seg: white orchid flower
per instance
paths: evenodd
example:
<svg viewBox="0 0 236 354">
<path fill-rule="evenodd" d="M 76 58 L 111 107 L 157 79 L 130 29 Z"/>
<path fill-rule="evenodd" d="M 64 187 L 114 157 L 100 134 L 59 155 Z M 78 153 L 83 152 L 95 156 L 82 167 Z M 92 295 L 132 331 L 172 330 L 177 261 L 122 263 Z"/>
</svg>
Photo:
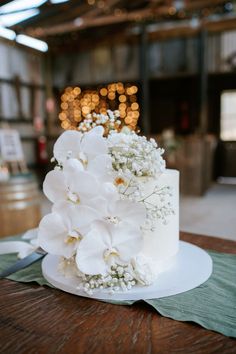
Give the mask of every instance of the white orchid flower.
<svg viewBox="0 0 236 354">
<path fill-rule="evenodd" d="M 79 270 L 85 274 L 92 275 L 100 274 L 105 275 L 110 269 L 111 265 L 116 263 L 118 264 L 127 263 L 141 250 L 142 244 L 142 236 L 141 231 L 137 227 L 133 227 L 128 224 L 124 223 L 118 226 L 113 224 L 110 224 L 104 221 L 95 221 L 92 225 L 91 229 L 78 245 L 76 256 L 76 263 Z"/>
<path fill-rule="evenodd" d="M 92 199 L 89 204 L 92 207 L 98 210 L 100 214 L 100 218 L 106 222 L 110 224 L 118 225 L 121 224 L 127 224 L 138 229 L 145 224 L 146 216 L 146 210 L 143 204 L 137 202 L 133 202 L 129 200 L 120 200 L 118 192 L 114 189 L 110 187 L 111 183 L 107 183 L 106 190 L 100 197 Z"/>
<path fill-rule="evenodd" d="M 112 202 L 111 200 L 106 204 L 103 206 L 107 208 L 104 211 L 104 219 L 109 223 L 113 223 L 117 225 L 121 223 L 125 223 L 129 225 L 138 229 L 143 225 L 146 219 L 146 210 L 143 204 L 135 202 L 133 202 L 129 200 L 116 200 Z"/>
<path fill-rule="evenodd" d="M 59 163 L 63 165 L 68 158 L 73 158 L 77 159 L 82 162 L 85 167 L 95 158 L 100 155 L 107 155 L 108 151 L 107 140 L 103 136 L 104 130 L 102 126 L 97 126 L 90 131 L 83 134 L 77 131 L 65 131 L 57 140 L 54 146 L 54 151 L 53 149 L 54 156 Z"/>
<path fill-rule="evenodd" d="M 41 247 L 50 254 L 62 256 L 66 258 L 72 257 L 75 253 L 80 241 L 88 231 L 92 222 L 98 218 L 97 212 L 91 208 L 84 206 L 80 206 L 67 203 L 63 203 L 57 207 L 57 210 L 45 216 L 41 221 L 39 225 L 38 242 Z"/>
<path fill-rule="evenodd" d="M 43 184 L 43 189 L 44 193 L 51 202 L 56 203 L 67 200 L 70 200 L 76 203 L 87 201 L 91 198 L 93 198 L 99 194 L 99 183 L 96 177 L 84 170 L 83 166 L 78 160 L 74 159 L 68 159 L 64 165 L 63 170 L 55 170 L 51 171 L 47 174 Z"/>
</svg>

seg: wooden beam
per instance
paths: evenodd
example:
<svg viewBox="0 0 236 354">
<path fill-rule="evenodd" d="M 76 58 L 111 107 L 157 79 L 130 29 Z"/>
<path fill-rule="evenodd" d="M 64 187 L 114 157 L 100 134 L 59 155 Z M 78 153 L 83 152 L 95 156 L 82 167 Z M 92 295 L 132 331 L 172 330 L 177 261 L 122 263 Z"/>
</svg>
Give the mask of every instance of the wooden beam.
<svg viewBox="0 0 236 354">
<path fill-rule="evenodd" d="M 155 31 L 149 33 L 149 40 L 152 41 L 159 39 L 163 40 L 169 38 L 170 38 L 195 36 L 202 30 L 207 30 L 208 33 L 221 32 L 229 30 L 236 30 L 236 15 L 227 15 L 219 16 L 218 19 L 213 20 L 211 19 L 199 21 L 199 24 L 196 26 L 191 26 L 190 20 L 188 25 L 184 20 L 181 27 L 181 23 L 176 21 L 176 27 L 174 21 L 169 28 L 167 27 L 162 27 L 160 22 L 160 28 Z"/>
<path fill-rule="evenodd" d="M 153 7 L 148 7 L 143 9 L 130 12 L 124 12 L 117 15 L 113 14 L 95 17 L 98 13 L 96 9 L 93 10 L 84 16 L 80 17 L 80 21 L 71 21 L 48 27 L 33 28 L 26 29 L 26 33 L 32 36 L 40 37 L 44 37 L 63 34 L 71 32 L 79 31 L 90 28 L 105 26 L 128 22 L 136 22 L 152 20 L 159 18 L 159 19 L 168 14 L 169 6 Z M 210 31 L 220 31 L 226 29 L 236 29 L 236 17 L 233 15 L 229 16 L 229 14 L 222 18 L 217 20 L 207 19 L 200 20 L 200 24 L 198 27 L 202 26 Z M 186 27 L 185 24 L 182 29 L 180 25 L 176 30 L 180 35 L 184 32 L 191 31 L 189 32 L 195 33 L 197 29 L 190 26 Z M 175 29 L 165 29 L 161 29 L 163 35 L 169 33 L 171 37 Z M 209 0 L 199 0 L 197 4 L 209 4 Z M 188 8 L 190 9 L 196 8 L 196 4 L 191 3 L 188 4 Z M 114 6 L 119 0 L 110 0 L 110 6 Z M 221 4 L 225 1 L 219 0 L 212 0 L 216 4 Z M 179 26 L 181 20 L 176 20 Z"/>
<path fill-rule="evenodd" d="M 182 37 L 190 37 L 194 36 L 198 34 L 200 30 L 199 27 L 191 27 L 187 25 L 183 25 L 183 26 L 169 28 L 157 30 L 157 31 L 149 33 L 149 39 L 150 41 L 163 40 L 171 38 Z"/>
<path fill-rule="evenodd" d="M 231 30 L 236 29 L 236 16 L 229 15 L 225 15 L 224 17 L 215 21 L 206 21 L 199 22 L 199 25 L 195 27 L 191 27 L 186 21 L 181 21 L 183 22 L 182 27 L 180 21 L 176 22 L 170 23 L 171 27 L 162 27 L 160 22 L 160 28 L 152 32 L 148 33 L 148 41 L 164 40 L 172 38 L 181 37 L 189 37 L 196 36 L 202 29 L 206 29 L 209 33 L 220 32 L 227 30 Z M 102 44 L 107 45 L 111 43 L 123 43 L 128 41 L 136 44 L 139 40 L 139 34 L 134 34 L 130 31 L 127 32 L 127 28 L 123 25 L 122 28 L 119 28 L 112 32 L 109 29 L 108 33 L 104 34 L 99 38 L 96 38 L 96 43 L 93 43 L 93 46 L 98 46 Z M 75 50 L 75 41 L 68 41 L 68 44 L 63 43 L 62 45 L 55 46 L 55 45 L 51 48 L 57 52 L 65 49 L 71 51 Z M 80 35 L 79 40 L 80 47 L 77 48 L 78 52 L 82 48 L 90 48 L 91 44 L 89 43 L 88 38 L 90 34 L 86 32 L 86 36 Z M 147 33 L 148 31 L 148 25 L 147 27 Z M 49 45 L 50 47 L 50 40 Z M 53 42 L 53 36 L 52 39 Z"/>
<path fill-rule="evenodd" d="M 26 33 L 33 36 L 42 37 L 48 36 L 57 35 L 70 32 L 83 30 L 83 29 L 96 27 L 116 24 L 126 22 L 138 22 L 144 20 L 152 19 L 156 16 L 161 16 L 167 13 L 166 11 L 167 7 L 160 7 L 162 8 L 153 9 L 149 7 L 144 9 L 130 12 L 124 12 L 117 15 L 110 15 L 102 16 L 94 18 L 81 17 L 81 23 L 76 24 L 75 20 L 73 21 L 62 24 L 44 28 L 40 28 L 30 29 L 26 30 Z"/>
<path fill-rule="evenodd" d="M 227 15 L 226 18 L 224 18 L 217 20 L 206 21 L 205 24 L 203 21 L 203 27 L 204 27 L 210 32 L 220 32 L 228 30 L 235 30 L 236 28 L 236 16 L 234 15 Z"/>
<path fill-rule="evenodd" d="M 84 15 L 85 18 L 93 18 L 99 15 L 100 15 L 104 12 L 104 8 L 94 7 L 89 11 L 85 13 L 87 14 Z M 111 10 L 114 6 L 118 6 L 121 1 L 122 0 L 108 0 L 106 3 L 106 9 Z"/>
<path fill-rule="evenodd" d="M 226 3 L 226 0 L 196 0 L 188 1 L 190 0 L 185 0 L 183 10 L 191 11 L 205 8 L 209 8 L 214 7 L 218 5 L 222 5 Z"/>
</svg>

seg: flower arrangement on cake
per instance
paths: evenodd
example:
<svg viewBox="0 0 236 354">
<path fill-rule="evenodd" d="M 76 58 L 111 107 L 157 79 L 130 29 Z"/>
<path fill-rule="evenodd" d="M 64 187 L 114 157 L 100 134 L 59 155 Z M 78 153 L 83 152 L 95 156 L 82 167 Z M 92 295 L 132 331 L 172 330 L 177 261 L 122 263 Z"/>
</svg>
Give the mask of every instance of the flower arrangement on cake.
<svg viewBox="0 0 236 354">
<path fill-rule="evenodd" d="M 59 271 L 66 277 L 72 276 L 78 278 L 78 284 L 89 295 L 98 290 L 107 289 L 111 292 L 130 290 L 134 285 L 148 286 L 157 278 L 159 273 L 167 269 L 178 250 L 179 235 L 178 230 L 178 171 L 167 171 L 162 155 L 164 151 L 158 147 L 154 139 L 149 140 L 129 129 L 121 122 L 118 111 L 108 111 L 107 115 L 99 114 L 89 114 L 76 130 L 64 131 L 54 145 L 54 154 L 55 168 L 47 174 L 43 187 L 44 193 L 53 204 L 51 213 L 45 216 L 40 223 L 38 241 L 40 246 L 50 254 L 61 257 Z"/>
</svg>

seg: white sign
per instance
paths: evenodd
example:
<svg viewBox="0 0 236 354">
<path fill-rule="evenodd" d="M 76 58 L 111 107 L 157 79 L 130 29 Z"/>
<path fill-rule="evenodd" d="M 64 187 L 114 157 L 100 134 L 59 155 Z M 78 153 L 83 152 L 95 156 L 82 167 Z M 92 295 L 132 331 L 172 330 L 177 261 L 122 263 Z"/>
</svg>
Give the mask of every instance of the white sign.
<svg viewBox="0 0 236 354">
<path fill-rule="evenodd" d="M 21 142 L 20 139 L 19 133 L 15 130 L 9 129 L 0 129 L 0 155 L 4 161 L 9 162 L 20 161 L 24 160 L 24 155 Z"/>
</svg>

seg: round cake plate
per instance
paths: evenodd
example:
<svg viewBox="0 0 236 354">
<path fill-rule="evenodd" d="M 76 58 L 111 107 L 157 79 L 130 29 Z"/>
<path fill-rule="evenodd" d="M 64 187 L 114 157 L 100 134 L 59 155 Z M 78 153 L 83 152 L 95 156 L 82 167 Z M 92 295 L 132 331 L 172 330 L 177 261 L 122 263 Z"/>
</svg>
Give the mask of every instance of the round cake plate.
<svg viewBox="0 0 236 354">
<path fill-rule="evenodd" d="M 93 295 L 89 295 L 81 289 L 77 289 L 80 284 L 79 278 L 73 277 L 65 277 L 58 272 L 59 256 L 47 255 L 42 262 L 42 271 L 45 279 L 55 287 L 66 292 L 80 296 L 103 300 L 116 300 L 120 301 L 127 300 L 140 300 L 161 298 L 182 293 L 191 290 L 205 282 L 211 276 L 213 267 L 212 260 L 208 253 L 202 249 L 196 246 L 186 242 L 180 241 L 179 251 L 171 267 L 163 273 L 160 273 L 155 282 L 149 286 L 134 286 L 131 290 L 124 292 L 121 291 L 111 294 L 108 289 L 100 290 L 95 290 Z"/>
</svg>

